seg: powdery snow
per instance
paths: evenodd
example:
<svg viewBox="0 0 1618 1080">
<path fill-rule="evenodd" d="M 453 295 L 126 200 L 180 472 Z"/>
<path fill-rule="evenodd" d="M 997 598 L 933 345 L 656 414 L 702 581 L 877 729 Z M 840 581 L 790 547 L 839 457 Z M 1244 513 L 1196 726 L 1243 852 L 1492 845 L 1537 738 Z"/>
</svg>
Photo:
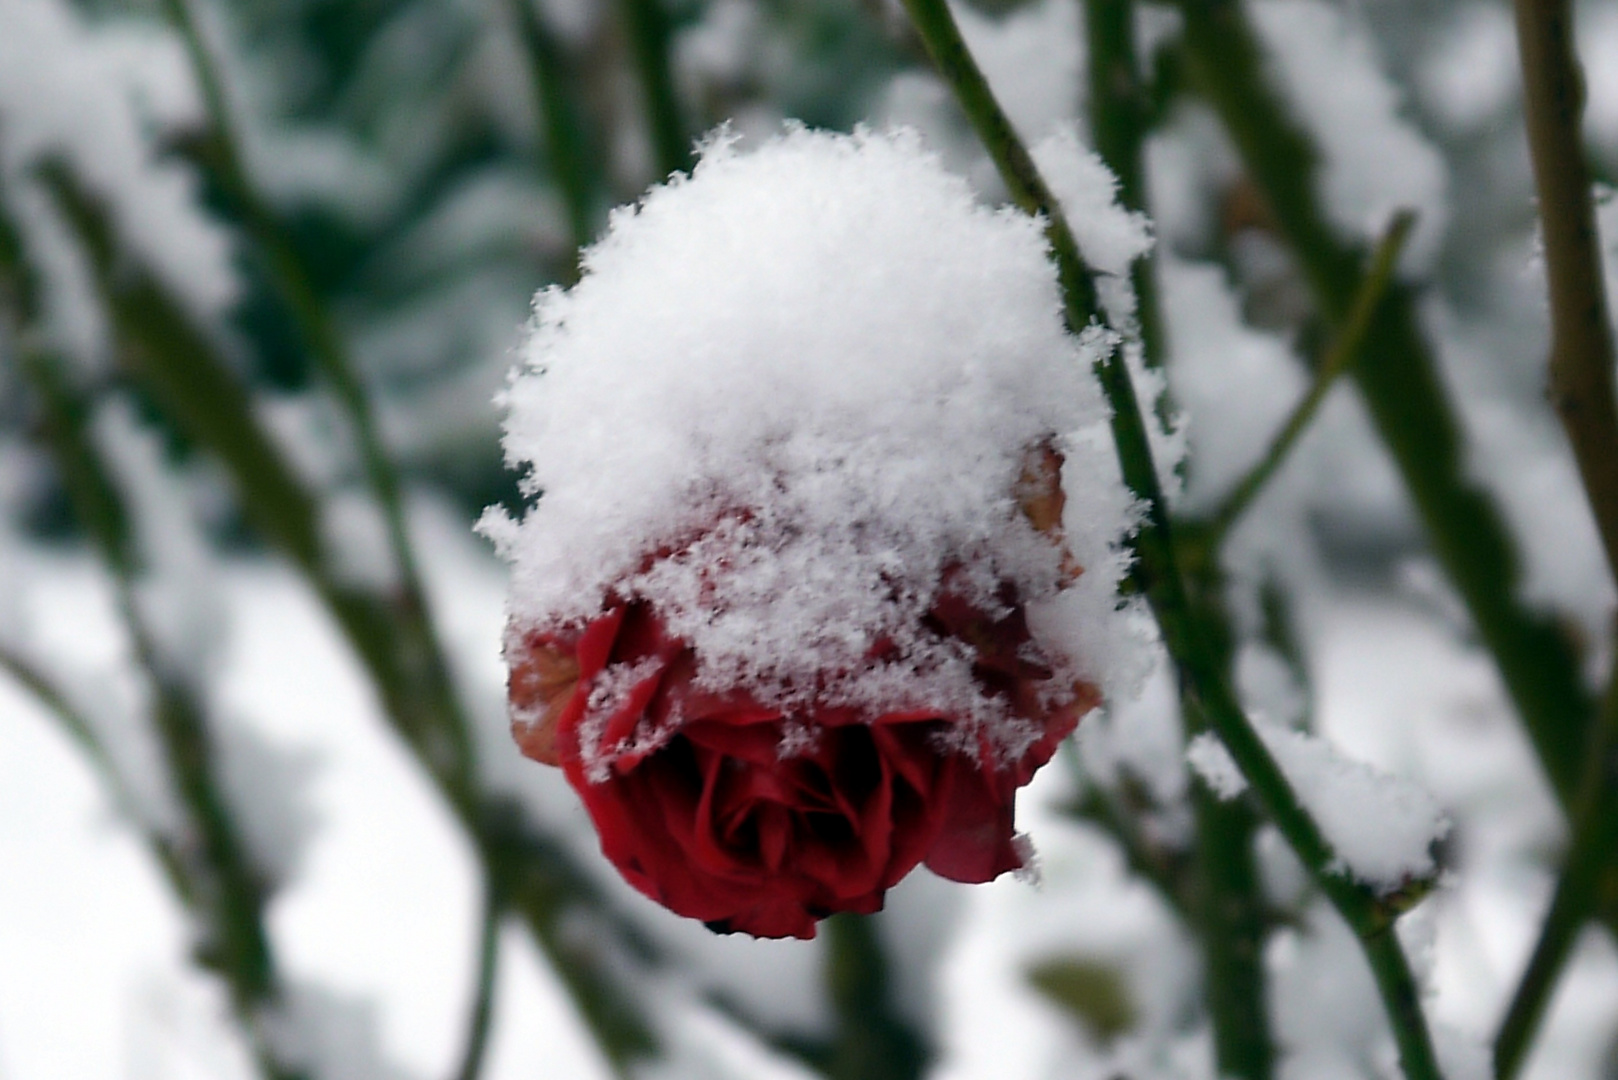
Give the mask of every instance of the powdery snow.
<svg viewBox="0 0 1618 1080">
<path fill-rule="evenodd" d="M 744 154 L 724 132 L 708 142 L 694 174 L 653 189 L 638 206 L 615 212 L 607 237 L 586 253 L 581 283 L 541 293 L 522 366 L 507 392 L 506 455 L 540 499 L 520 523 L 493 511 L 482 524 L 512 565 L 511 617 L 520 626 L 559 629 L 593 617 L 610 597 L 650 601 L 673 632 L 693 645 L 708 683 L 742 686 L 785 706 L 803 694 L 861 705 L 911 700 L 986 718 L 996 711 L 971 680 L 970 657 L 922 628 L 946 567 L 967 566 L 972 602 L 997 610 L 997 580 L 1014 582 L 1041 651 L 1073 675 L 1115 690 L 1139 639 L 1115 598 L 1132 503 L 1119 482 L 1092 365 L 1105 341 L 1097 333 L 1078 341 L 1063 331 L 1054 272 L 1036 219 L 979 205 L 965 181 L 946 173 L 913 132 L 836 135 L 795 128 Z M 1085 573 L 1062 589 L 1059 548 L 1017 512 L 1013 495 L 1029 451 L 1048 441 L 1065 455 L 1063 540 Z M 1141 229 L 1110 203 L 1110 176 L 1092 212 L 1116 214 L 1115 235 Z M 872 647 L 886 638 L 893 661 L 873 663 Z"/>
<path fill-rule="evenodd" d="M 1342 755 L 1329 741 L 1307 733 L 1260 720 L 1254 724 L 1307 813 L 1314 820 L 1336 856 L 1335 869 L 1381 891 L 1392 891 L 1414 879 L 1430 878 L 1437 871 L 1431 847 L 1449 833 L 1451 824 L 1431 795 L 1418 786 Z M 1200 733 L 1189 742 L 1185 758 L 1219 799 L 1232 799 L 1246 791 L 1248 784 L 1223 742 L 1212 732 Z"/>
</svg>

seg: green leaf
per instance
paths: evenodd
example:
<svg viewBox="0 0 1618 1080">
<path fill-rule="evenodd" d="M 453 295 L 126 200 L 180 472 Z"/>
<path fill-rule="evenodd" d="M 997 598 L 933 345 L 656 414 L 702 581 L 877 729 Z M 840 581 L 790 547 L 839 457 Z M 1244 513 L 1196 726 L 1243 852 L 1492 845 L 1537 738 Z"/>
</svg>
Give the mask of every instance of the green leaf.
<svg viewBox="0 0 1618 1080">
<path fill-rule="evenodd" d="M 1027 970 L 1028 981 L 1049 1000 L 1082 1024 L 1093 1038 L 1106 1042 L 1132 1030 L 1138 1022 L 1136 1008 L 1123 975 L 1116 967 L 1094 959 L 1075 956 L 1044 961 Z"/>
</svg>

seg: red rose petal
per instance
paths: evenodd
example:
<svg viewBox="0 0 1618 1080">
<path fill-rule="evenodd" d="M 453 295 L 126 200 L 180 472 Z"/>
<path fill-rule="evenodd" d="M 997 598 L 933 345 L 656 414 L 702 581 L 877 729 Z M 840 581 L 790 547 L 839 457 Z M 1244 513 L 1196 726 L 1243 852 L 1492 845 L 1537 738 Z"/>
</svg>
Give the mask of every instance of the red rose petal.
<svg viewBox="0 0 1618 1080">
<path fill-rule="evenodd" d="M 787 715 L 740 690 L 695 687 L 696 658 L 645 603 L 614 603 L 571 640 L 529 634 L 514 653 L 511 692 L 514 710 L 531 709 L 550 692 L 548 746 L 530 729 L 519 733 L 519 746 L 532 757 L 557 759 L 597 825 L 603 852 L 633 886 L 664 906 L 721 930 L 767 937 L 813 937 L 816 920 L 834 911 L 879 911 L 886 891 L 922 862 L 943 877 L 964 882 L 984 882 L 1023 864 L 1014 840 L 1014 796 L 1100 697 L 1093 687 L 1079 683 L 1065 704 L 1049 705 L 1051 670 L 1032 652 L 1025 616 L 1013 590 L 1003 590 L 1001 610 L 988 614 L 966 601 L 951 572 L 928 619 L 935 632 L 971 644 L 980 690 L 1035 727 L 1038 736 L 1016 760 L 1000 760 L 984 735 L 975 756 L 946 748 L 941 738 L 963 722 L 944 711 L 911 709 L 870 716 L 848 707 L 811 705 Z M 591 693 L 634 669 L 638 677 L 588 723 L 598 726 L 594 746 L 580 744 Z M 561 695 L 557 682 L 570 656 L 578 671 L 569 694 Z M 782 753 L 788 729 L 803 736 Z"/>
</svg>

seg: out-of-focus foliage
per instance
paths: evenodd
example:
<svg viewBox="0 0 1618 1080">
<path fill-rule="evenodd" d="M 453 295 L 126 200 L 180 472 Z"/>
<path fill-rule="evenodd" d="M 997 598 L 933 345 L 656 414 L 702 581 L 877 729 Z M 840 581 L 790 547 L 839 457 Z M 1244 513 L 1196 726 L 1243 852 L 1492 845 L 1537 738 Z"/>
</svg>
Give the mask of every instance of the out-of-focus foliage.
<svg viewBox="0 0 1618 1080">
<path fill-rule="evenodd" d="M 330 1078 L 517 1072 L 526 1045 L 557 1075 L 919 1077 L 1382 1077 L 1396 1070 L 1395 1044 L 1359 944 L 1176 688 L 1166 660 L 1137 700 L 1108 703 L 1023 800 L 1019 819 L 1042 853 L 1043 881 L 961 890 L 921 876 L 895 891 L 881 917 L 833 921 L 820 941 L 793 946 L 716 938 L 649 905 L 610 873 L 566 788 L 514 754 L 501 701 L 499 572 L 469 530 L 483 506 L 521 502 L 500 455 L 496 394 L 537 290 L 577 279 L 577 249 L 722 122 L 748 144 L 794 120 L 817 126 L 910 124 L 992 203 L 1009 194 L 898 2 L 863 0 L 0 0 L 0 673 L 0 744 L 44 717 L 68 733 L 181 916 L 171 963 L 195 961 L 206 1003 L 185 1023 L 125 1007 L 129 1073 Z M 965 39 L 1026 145 L 1072 130 L 1123 178 L 1123 201 L 1153 218 L 1157 248 L 1135 275 L 1141 389 L 1165 372 L 1163 469 L 1192 600 L 1217 632 L 1207 648 L 1244 707 L 1318 762 L 1322 789 L 1368 762 L 1379 813 L 1438 803 L 1449 822 L 1436 865 L 1377 898 L 1410 959 L 1445 1077 L 1478 1078 L 1564 869 L 1569 837 L 1604 799 L 1595 708 L 1613 669 L 1614 584 L 1545 385 L 1545 282 L 1511 8 L 1491 0 L 1336 3 L 1325 0 L 978 0 L 953 7 Z M 389 777 L 446 839 L 420 843 L 420 896 L 375 891 L 325 924 L 331 944 L 416 903 L 454 894 L 456 922 L 389 941 L 402 954 L 439 934 L 464 971 L 400 962 L 399 991 L 330 979 L 288 925 L 330 873 L 320 853 L 374 797 L 334 805 L 346 733 L 365 729 L 406 748 Z M 1595 857 L 1584 894 L 1607 904 L 1541 989 L 1560 985 L 1524 1075 L 1603 1078 L 1618 1070 L 1618 968 L 1611 866 Z M 0 925 L 0 1076 L 45 1077 L 60 1032 L 114 1046 L 112 1021 L 23 1030 L 33 1002 L 69 1001 Z M 1592 2 L 1573 11 L 1589 94 L 1583 129 L 1594 181 L 1618 183 L 1618 14 Z M 1352 367 L 1229 531 L 1209 524 L 1304 396 L 1358 299 L 1372 305 Z M 456 983 L 438 1052 L 410 1043 L 403 983 Z M 1417 220 L 1389 279 L 1363 291 L 1374 245 L 1401 209 Z M 1595 210 L 1609 287 L 1618 268 L 1618 201 L 1599 188 Z M 0 864 L 0 912 L 22 911 L 39 868 Z M 26 846 L 4 839 L 40 794 L 0 804 L 0 860 Z M 509 958 L 560 1004 L 543 1010 L 510 990 Z M 47 775 L 19 751 L 4 776 Z M 1333 829 L 1381 819 L 1348 806 Z"/>
</svg>

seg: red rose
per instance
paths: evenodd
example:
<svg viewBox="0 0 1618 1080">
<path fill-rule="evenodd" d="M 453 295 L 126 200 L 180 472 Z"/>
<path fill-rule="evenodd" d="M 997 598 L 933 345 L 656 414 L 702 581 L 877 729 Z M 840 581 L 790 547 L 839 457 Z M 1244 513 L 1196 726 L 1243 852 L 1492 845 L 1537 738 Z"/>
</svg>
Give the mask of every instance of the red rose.
<svg viewBox="0 0 1618 1080">
<path fill-rule="evenodd" d="M 951 586 L 960 568 L 948 573 L 924 621 L 926 633 L 967 643 L 978 688 L 1028 734 L 1014 758 L 980 734 L 967 750 L 958 746 L 965 720 L 941 709 L 911 708 L 875 713 L 829 703 L 783 713 L 740 688 L 716 693 L 695 684 L 698 657 L 644 601 L 611 601 L 604 612 L 573 634 L 514 633 L 508 647 L 514 736 L 525 755 L 562 768 L 598 827 L 604 854 L 637 889 L 679 914 L 700 919 L 716 930 L 766 937 L 813 937 L 816 920 L 838 911 L 879 911 L 886 891 L 920 863 L 957 882 L 984 882 L 1024 864 L 1014 840 L 1013 797 L 1100 698 L 1088 682 L 1060 689 L 1030 639 L 1022 606 L 1011 585 L 1001 587 L 1001 614 L 987 615 Z M 1039 529 L 1054 535 L 1061 508 L 1060 489 L 1036 482 L 1056 475 L 1049 451 L 1033 465 L 1036 489 L 1018 491 L 1024 511 Z"/>
</svg>

